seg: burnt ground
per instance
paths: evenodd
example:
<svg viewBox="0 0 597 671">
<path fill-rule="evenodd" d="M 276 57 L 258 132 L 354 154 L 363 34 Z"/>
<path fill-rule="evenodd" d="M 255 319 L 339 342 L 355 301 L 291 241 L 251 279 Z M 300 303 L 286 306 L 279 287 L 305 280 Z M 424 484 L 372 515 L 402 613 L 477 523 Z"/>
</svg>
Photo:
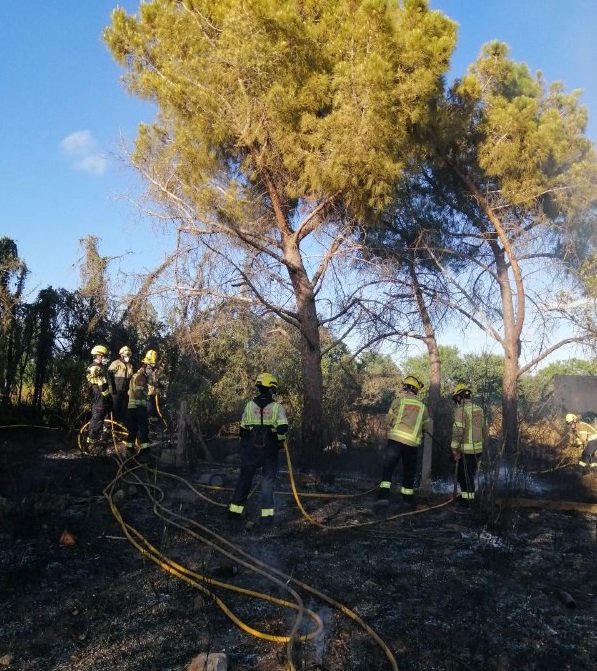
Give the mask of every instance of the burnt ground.
<svg viewBox="0 0 597 671">
<path fill-rule="evenodd" d="M 224 511 L 228 490 L 204 485 L 213 472 L 226 488 L 234 483 L 237 468 L 232 464 L 203 465 L 186 478 L 197 484 L 194 492 L 184 482 L 139 469 L 115 484 L 113 497 L 125 522 L 138 529 L 164 556 L 193 571 L 195 586 L 162 569 L 128 540 L 101 492 L 117 473 L 114 457 L 82 455 L 69 436 L 30 429 L 0 431 L 0 669 L 47 671 L 181 671 L 202 651 L 226 652 L 230 671 L 275 671 L 289 668 L 287 645 L 259 639 L 232 623 L 215 601 L 218 596 L 249 628 L 284 635 L 291 630 L 295 611 L 213 585 L 199 575 L 293 601 L 285 586 L 293 587 L 322 620 L 323 632 L 311 642 L 295 645 L 292 657 L 296 670 L 380 671 L 394 668 L 381 646 L 340 608 L 295 581 L 316 589 L 358 615 L 384 642 L 401 671 L 430 670 L 593 670 L 597 659 L 596 553 L 597 515 L 570 504 L 553 510 L 548 500 L 596 502 L 597 473 L 582 478 L 575 468 L 519 478 L 515 487 L 500 493 L 487 485 L 481 508 L 468 515 L 456 515 L 453 504 L 429 510 L 449 497 L 449 493 L 421 495 L 417 514 L 390 519 L 377 518 L 371 508 L 372 497 L 337 498 L 369 489 L 375 480 L 344 471 L 340 456 L 325 477 L 297 475 L 301 492 L 328 494 L 328 498 L 304 497 L 302 501 L 312 520 L 330 526 L 376 523 L 348 529 L 321 528 L 304 519 L 290 495 L 279 494 L 276 527 L 263 533 L 257 524 L 258 497 L 250 499 L 246 524 L 232 529 Z M 241 550 L 285 574 L 277 584 L 242 563 Z M 150 494 L 176 515 L 176 527 L 155 514 Z M 511 497 L 542 498 L 542 505 L 528 507 L 516 505 Z M 386 516 L 405 512 L 394 500 Z M 279 475 L 279 489 L 288 491 L 288 476 Z M 311 631 L 313 622 L 306 617 L 301 631 Z M 160 487 L 143 487 L 136 478 Z"/>
</svg>

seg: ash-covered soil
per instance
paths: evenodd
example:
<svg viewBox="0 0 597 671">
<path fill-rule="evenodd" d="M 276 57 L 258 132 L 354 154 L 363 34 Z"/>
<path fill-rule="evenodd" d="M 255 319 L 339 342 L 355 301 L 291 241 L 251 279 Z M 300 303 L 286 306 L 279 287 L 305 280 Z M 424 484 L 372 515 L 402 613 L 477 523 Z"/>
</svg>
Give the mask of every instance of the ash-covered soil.
<svg viewBox="0 0 597 671">
<path fill-rule="evenodd" d="M 297 610 L 224 588 L 226 583 L 293 602 L 291 587 L 320 619 L 323 631 L 311 641 L 294 644 L 291 658 L 297 671 L 379 671 L 392 669 L 391 656 L 400 671 L 594 670 L 597 658 L 596 553 L 597 516 L 582 510 L 519 506 L 487 491 L 480 509 L 466 516 L 455 513 L 453 504 L 433 508 L 449 498 L 449 494 L 422 494 L 416 514 L 396 517 L 406 511 L 396 499 L 380 518 L 372 510 L 373 495 L 346 497 L 374 486 L 374 479 L 343 476 L 340 457 L 333 476 L 296 475 L 308 521 L 288 494 L 279 493 L 275 528 L 263 531 L 258 524 L 258 495 L 249 500 L 247 521 L 237 529 L 227 520 L 225 505 L 237 473 L 234 464 L 204 465 L 192 474 L 175 472 L 196 485 L 194 492 L 184 481 L 139 468 L 114 484 L 112 498 L 129 534 L 142 547 L 144 537 L 156 551 L 141 553 L 130 541 L 101 492 L 116 475 L 118 462 L 110 456 L 83 456 L 68 436 L 31 429 L 12 429 L 0 433 L 0 669 L 24 671 L 183 671 L 199 652 L 226 652 L 230 671 L 275 671 L 290 668 L 288 646 L 252 635 L 247 629 L 285 636 L 291 631 Z M 563 477 L 532 475 L 534 489 L 522 495 L 594 503 L 596 473 L 585 478 L 571 468 Z M 313 620 L 305 615 L 300 632 L 313 631 Z M 280 473 L 279 490 L 289 492 L 288 476 Z M 243 623 L 239 627 L 223 612 L 222 603 Z M 224 487 L 206 486 L 210 472 Z M 371 632 L 352 618 L 345 609 L 362 619 Z"/>
</svg>

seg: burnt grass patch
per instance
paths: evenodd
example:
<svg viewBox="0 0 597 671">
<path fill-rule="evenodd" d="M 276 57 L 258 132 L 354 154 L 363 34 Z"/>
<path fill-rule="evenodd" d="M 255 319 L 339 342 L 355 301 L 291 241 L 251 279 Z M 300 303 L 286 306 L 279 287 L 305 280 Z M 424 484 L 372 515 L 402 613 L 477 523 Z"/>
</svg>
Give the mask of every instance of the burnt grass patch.
<svg viewBox="0 0 597 671">
<path fill-rule="evenodd" d="M 334 493 L 348 494 L 374 486 L 374 479 L 326 478 L 297 474 L 299 490 L 327 494 L 329 498 L 304 498 L 303 505 L 318 522 L 332 526 L 377 521 L 374 525 L 338 530 L 320 528 L 304 521 L 290 495 L 279 494 L 275 528 L 264 533 L 257 524 L 259 501 L 250 499 L 246 523 L 231 528 L 225 509 L 228 491 L 214 489 L 207 492 L 220 506 L 200 498 L 178 481 L 160 480 L 162 503 L 168 508 L 216 532 L 258 559 L 332 597 L 354 611 L 381 637 L 396 659 L 399 671 L 522 670 L 592 671 L 597 655 L 596 565 L 597 515 L 583 511 L 518 506 L 503 500 L 464 516 L 456 514 L 452 505 L 387 521 L 372 511 L 373 495 L 335 500 Z M 183 671 L 194 656 L 203 651 L 225 651 L 231 671 L 275 671 L 289 668 L 286 646 L 257 639 L 234 625 L 207 595 L 162 570 L 130 545 L 101 492 L 116 473 L 116 460 L 106 456 L 89 457 L 80 453 L 69 436 L 57 434 L 50 439 L 33 430 L 3 431 L 0 451 L 0 667 L 15 671 Z M 120 486 L 119 509 L 162 553 L 203 574 L 287 599 L 284 590 L 156 516 L 144 488 L 131 481 Z M 306 606 L 319 614 L 324 628 L 318 639 L 294 646 L 294 658 L 299 670 L 383 671 L 392 667 L 380 648 L 364 630 L 324 601 L 297 587 Z M 292 625 L 293 613 L 265 602 L 218 589 L 214 592 L 243 620 L 255 628 L 287 635 Z M 594 484 L 570 472 L 555 488 L 557 498 L 595 503 Z M 202 465 L 221 474 L 225 487 L 235 483 L 234 465 Z M 447 497 L 429 495 L 419 506 L 434 505 Z M 394 499 L 385 516 L 405 512 Z M 289 491 L 287 477 L 279 475 L 279 489 Z M 199 472 L 180 475 L 197 484 Z M 64 544 L 64 531 L 74 543 Z"/>
</svg>

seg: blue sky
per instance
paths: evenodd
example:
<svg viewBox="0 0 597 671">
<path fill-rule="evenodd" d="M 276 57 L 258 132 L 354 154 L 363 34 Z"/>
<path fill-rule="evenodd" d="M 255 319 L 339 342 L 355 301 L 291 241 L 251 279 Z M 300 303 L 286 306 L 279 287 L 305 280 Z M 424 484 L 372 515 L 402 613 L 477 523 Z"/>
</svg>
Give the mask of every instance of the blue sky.
<svg viewBox="0 0 597 671">
<path fill-rule="evenodd" d="M 0 236 L 12 237 L 31 272 L 28 287 L 31 297 L 48 285 L 73 289 L 80 284 L 76 264 L 81 255 L 79 239 L 89 234 L 101 238 L 100 253 L 117 259 L 112 267 L 128 272 L 143 272 L 158 263 L 166 252 L 166 242 L 123 195 L 139 191 L 135 175 L 115 159 L 121 136 L 132 140 L 139 122 L 152 120 L 152 108 L 128 95 L 120 83 L 121 72 L 102 43 L 101 34 L 116 3 L 111 0 L 40 0 L 36 2 L 3 2 L 0 6 L 0 29 L 2 56 L 0 60 L 0 144 L 3 174 L 0 183 Z M 431 0 L 431 5 L 459 22 L 459 40 L 450 76 L 459 76 L 477 56 L 483 43 L 497 37 L 510 45 L 513 58 L 527 63 L 532 71 L 541 70 L 547 81 L 562 80 L 567 89 L 584 89 L 583 101 L 591 115 L 588 136 L 597 140 L 597 4 L 596 0 Z M 132 13 L 140 6 L 138 0 L 122 0 L 119 4 Z"/>
</svg>

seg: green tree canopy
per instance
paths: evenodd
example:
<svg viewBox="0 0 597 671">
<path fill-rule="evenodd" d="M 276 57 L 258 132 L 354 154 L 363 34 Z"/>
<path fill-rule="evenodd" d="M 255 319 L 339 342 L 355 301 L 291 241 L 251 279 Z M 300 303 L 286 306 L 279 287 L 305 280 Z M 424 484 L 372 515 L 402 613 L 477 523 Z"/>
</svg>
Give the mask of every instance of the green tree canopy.
<svg viewBox="0 0 597 671">
<path fill-rule="evenodd" d="M 137 18 L 118 8 L 104 36 L 115 57 L 127 68 L 126 84 L 133 93 L 158 103 L 159 120 L 153 127 L 142 127 L 138 143 L 138 158 L 160 155 L 178 175 L 186 197 L 196 206 L 198 215 L 224 210 L 236 218 L 239 207 L 247 207 L 247 186 L 272 178 L 286 207 L 296 198 L 318 198 L 340 192 L 345 202 L 362 208 L 383 205 L 391 199 L 394 186 L 412 150 L 412 128 L 424 123 L 430 111 L 429 99 L 437 90 L 455 43 L 455 27 L 442 13 L 429 11 L 425 0 L 407 0 L 402 4 L 376 0 L 355 3 L 351 0 L 225 0 L 215 3 L 210 0 L 156 0 L 142 4 Z"/>
<path fill-rule="evenodd" d="M 591 253 L 597 199 L 597 163 L 592 144 L 585 134 L 587 114 L 579 100 L 580 92 L 566 93 L 560 82 L 547 86 L 540 73 L 532 76 L 526 65 L 513 62 L 504 43 L 488 43 L 465 77 L 456 83 L 439 109 L 436 138 L 436 159 L 433 166 L 433 178 L 457 194 L 453 200 L 461 215 L 454 218 L 453 235 L 458 241 L 467 238 L 479 248 L 469 275 L 452 282 L 457 292 L 454 303 L 467 301 L 469 318 L 491 335 L 504 349 L 503 414 L 506 442 L 513 447 L 517 444 L 517 380 L 524 370 L 570 339 L 555 344 L 549 339 L 558 315 L 545 298 L 554 295 L 554 281 L 562 286 L 580 254 Z M 522 368 L 518 362 L 525 345 L 528 363 Z M 577 243 L 582 238 L 582 251 Z"/>
<path fill-rule="evenodd" d="M 174 219 L 235 271 L 234 287 L 241 283 L 256 299 L 300 332 L 304 393 L 303 440 L 314 451 L 321 446 L 323 384 L 317 299 L 331 262 L 363 218 L 388 204 L 405 167 L 420 157 L 420 129 L 432 120 L 432 102 L 442 89 L 442 79 L 455 43 L 455 25 L 441 13 L 429 10 L 426 0 L 390 3 L 381 0 L 156 0 L 141 4 L 137 18 L 118 8 L 104 37 L 113 54 L 126 69 L 125 83 L 134 94 L 157 103 L 156 123 L 140 127 L 133 161 L 146 177 L 152 193 Z M 315 263 L 308 253 L 320 245 L 320 260 Z M 322 233 L 308 250 L 307 237 L 316 232 Z M 325 322 L 329 329 L 335 317 L 328 315 Z"/>
</svg>

